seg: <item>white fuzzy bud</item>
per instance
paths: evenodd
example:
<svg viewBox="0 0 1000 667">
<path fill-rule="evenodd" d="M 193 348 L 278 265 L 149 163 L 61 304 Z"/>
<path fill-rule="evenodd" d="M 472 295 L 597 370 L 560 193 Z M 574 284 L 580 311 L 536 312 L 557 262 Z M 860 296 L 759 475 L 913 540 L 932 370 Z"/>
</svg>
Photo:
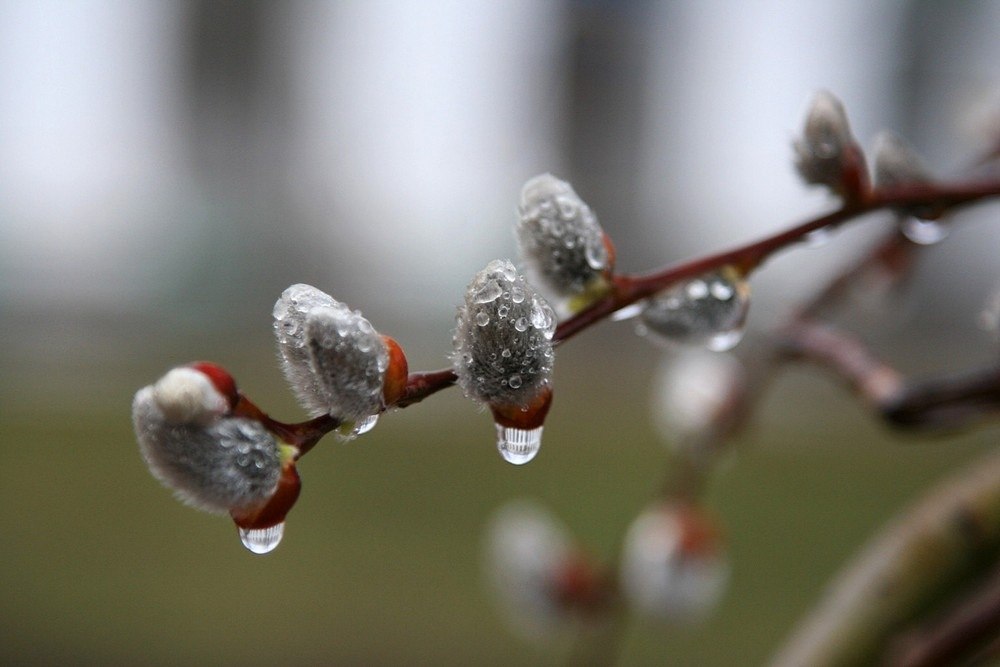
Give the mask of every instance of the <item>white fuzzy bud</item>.
<svg viewBox="0 0 1000 667">
<path fill-rule="evenodd" d="M 599 283 L 613 260 L 605 246 L 604 234 L 595 214 L 577 194 L 569 183 L 546 173 L 530 179 L 523 187 L 518 208 L 519 216 L 516 233 L 522 258 L 532 280 L 553 297 L 570 298 L 582 295 Z"/>
<path fill-rule="evenodd" d="M 203 388 L 198 381 L 192 382 L 189 373 L 201 374 L 190 369 L 175 369 L 155 385 L 142 388 L 135 396 L 132 409 L 134 427 L 141 453 L 153 476 L 172 490 L 182 502 L 209 512 L 220 513 L 262 505 L 276 490 L 282 468 L 278 443 L 258 421 L 214 413 L 216 406 L 214 400 L 208 400 L 208 407 L 193 398 L 211 396 L 208 392 L 188 391 L 193 386 Z"/>
<path fill-rule="evenodd" d="M 688 508 L 674 507 L 668 505 L 647 510 L 632 523 L 625 537 L 621 565 L 621 582 L 626 599 L 638 611 L 669 621 L 699 621 L 715 606 L 725 589 L 729 573 L 728 563 L 712 525 L 706 522 L 708 518 Z"/>
<path fill-rule="evenodd" d="M 794 141 L 796 157 L 795 165 L 799 173 L 807 183 L 824 185 L 838 190 L 842 184 L 846 150 L 854 141 L 843 105 L 838 98 L 826 91 L 821 91 L 814 98 L 808 111 L 802 137 Z"/>
<path fill-rule="evenodd" d="M 693 454 L 703 455 L 699 447 L 704 443 L 712 444 L 715 435 L 723 432 L 738 418 L 739 402 L 745 394 L 747 385 L 746 372 L 742 364 L 730 354 L 693 349 L 685 349 L 667 357 L 659 372 L 653 394 L 653 411 L 654 421 L 664 438 L 677 447 L 694 448 Z"/>
<path fill-rule="evenodd" d="M 152 396 L 158 409 L 162 412 L 165 420 L 176 425 L 193 424 L 205 424 L 228 412 L 229 406 L 227 398 L 223 396 L 204 373 L 189 367 L 180 367 L 171 370 L 156 382 L 152 387 Z"/>
<path fill-rule="evenodd" d="M 458 310 L 454 340 L 453 365 L 460 385 L 467 396 L 475 400 L 492 405 L 526 405 L 550 383 L 554 362 L 552 339 L 556 326 L 555 314 L 547 303 L 516 271 L 509 260 L 493 260 L 474 279 L 466 291 L 464 303 Z"/>
<path fill-rule="evenodd" d="M 314 416 L 325 414 L 351 421 L 363 419 L 379 412 L 382 407 L 382 389 L 389 358 L 385 343 L 366 318 L 318 289 L 305 284 L 296 284 L 285 290 L 273 308 L 274 326 L 283 373 L 302 406 Z"/>
<path fill-rule="evenodd" d="M 925 183 L 931 180 L 931 174 L 913 149 L 899 137 L 890 131 L 883 131 L 876 137 L 875 144 L 874 170 L 876 184 L 880 186 L 890 186 Z"/>
<path fill-rule="evenodd" d="M 557 628 L 566 610 L 555 597 L 556 589 L 555 584 L 560 568 L 571 558 L 572 544 L 567 531 L 552 515 L 534 503 L 522 500 L 509 503 L 496 512 L 487 530 L 484 548 L 484 569 L 509 622 L 513 628 L 528 637 L 539 637 Z"/>
</svg>

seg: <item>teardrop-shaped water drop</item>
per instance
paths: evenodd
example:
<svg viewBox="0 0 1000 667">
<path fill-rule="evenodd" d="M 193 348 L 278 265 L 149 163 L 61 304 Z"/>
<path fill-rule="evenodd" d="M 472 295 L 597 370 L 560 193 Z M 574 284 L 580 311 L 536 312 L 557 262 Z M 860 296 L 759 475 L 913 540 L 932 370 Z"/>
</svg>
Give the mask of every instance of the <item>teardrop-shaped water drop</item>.
<svg viewBox="0 0 1000 667">
<path fill-rule="evenodd" d="M 376 425 L 379 418 L 379 414 L 374 414 L 361 418 L 356 421 L 352 430 L 352 435 L 357 436 L 364 434 L 373 429 Z"/>
<path fill-rule="evenodd" d="M 240 539 L 244 546 L 250 551 L 256 554 L 267 554 L 274 550 L 279 544 L 283 536 L 284 528 L 284 522 L 262 529 L 249 529 L 239 528 L 239 533 Z"/>
<path fill-rule="evenodd" d="M 900 230 L 905 237 L 914 243 L 922 245 L 931 245 L 939 242 L 948 236 L 950 229 L 949 224 L 938 221 L 925 219 L 913 216 L 908 216 L 900 222 Z"/>
<path fill-rule="evenodd" d="M 723 351 L 733 348 L 742 338 L 749 306 L 749 285 L 735 269 L 728 267 L 674 286 L 653 297 L 645 304 L 637 330 L 641 335 L 652 335 L 667 342 L 703 346 L 714 351 Z"/>
<path fill-rule="evenodd" d="M 500 454 L 506 461 L 516 465 L 522 465 L 532 460 L 536 455 L 540 448 L 543 426 L 532 429 L 524 429 L 496 424 L 497 438 L 497 447 Z"/>
</svg>

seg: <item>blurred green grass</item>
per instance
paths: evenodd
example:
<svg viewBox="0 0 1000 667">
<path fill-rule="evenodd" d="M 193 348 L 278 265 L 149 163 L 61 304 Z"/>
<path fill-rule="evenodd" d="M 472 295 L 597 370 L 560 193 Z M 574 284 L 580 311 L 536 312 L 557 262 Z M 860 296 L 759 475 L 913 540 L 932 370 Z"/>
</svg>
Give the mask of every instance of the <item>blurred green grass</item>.
<svg viewBox="0 0 1000 667">
<path fill-rule="evenodd" d="M 493 510 L 510 498 L 529 496 L 547 504 L 594 554 L 610 560 L 629 522 L 650 498 L 663 473 L 664 447 L 648 424 L 650 351 L 612 359 L 600 351 L 601 338 L 561 351 L 556 398 L 538 460 L 520 469 L 503 463 L 493 450 L 491 419 L 451 390 L 418 406 L 386 417 L 372 433 L 349 445 L 327 440 L 301 464 L 304 494 L 289 519 L 285 540 L 276 553 L 258 558 L 244 551 L 228 519 L 203 515 L 180 505 L 148 475 L 139 457 L 128 418 L 132 392 L 186 357 L 178 349 L 223 361 L 252 396 L 282 419 L 297 415 L 263 342 L 215 349 L 188 340 L 120 356 L 114 363 L 95 358 L 41 369 L 25 360 L 7 359 L 2 398 L 0 491 L 3 543 L 0 609 L 0 662 L 7 664 L 290 665 L 325 664 L 543 665 L 564 662 L 570 642 L 565 636 L 549 644 L 524 643 L 507 631 L 480 577 L 480 534 Z M 731 588 L 718 612 L 700 626 L 667 627 L 638 618 L 629 624 L 618 664 L 761 664 L 815 600 L 829 577 L 879 526 L 930 484 L 995 443 L 995 432 L 987 429 L 952 439 L 907 441 L 891 436 L 837 388 L 804 370 L 783 376 L 710 488 L 708 503 L 724 522 L 734 563 Z"/>
</svg>

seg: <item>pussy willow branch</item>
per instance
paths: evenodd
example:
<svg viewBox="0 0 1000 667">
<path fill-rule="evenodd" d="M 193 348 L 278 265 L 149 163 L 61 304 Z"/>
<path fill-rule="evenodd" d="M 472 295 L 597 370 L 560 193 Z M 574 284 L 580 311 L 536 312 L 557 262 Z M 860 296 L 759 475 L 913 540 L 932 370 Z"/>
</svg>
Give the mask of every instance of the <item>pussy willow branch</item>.
<svg viewBox="0 0 1000 667">
<path fill-rule="evenodd" d="M 653 295 L 679 281 L 697 276 L 727 266 L 733 266 L 747 277 L 774 254 L 796 243 L 817 230 L 832 229 L 868 213 L 884 209 L 906 209 L 916 207 L 951 209 L 1000 195 L 1000 178 L 980 182 L 947 184 L 937 183 L 896 186 L 879 189 L 846 200 L 840 209 L 754 242 L 700 258 L 679 263 L 651 273 L 637 275 L 617 274 L 612 276 L 610 292 L 585 310 L 560 324 L 553 338 L 554 344 L 560 344 L 621 309 Z M 265 421 L 272 430 L 288 442 L 300 447 L 300 455 L 311 449 L 322 436 L 338 427 L 341 421 L 328 417 L 321 417 L 304 422 L 288 424 L 272 419 L 243 396 L 241 403 L 245 412 Z M 410 373 L 404 395 L 392 407 L 407 407 L 455 384 L 456 376 L 450 368 L 435 371 Z"/>
</svg>

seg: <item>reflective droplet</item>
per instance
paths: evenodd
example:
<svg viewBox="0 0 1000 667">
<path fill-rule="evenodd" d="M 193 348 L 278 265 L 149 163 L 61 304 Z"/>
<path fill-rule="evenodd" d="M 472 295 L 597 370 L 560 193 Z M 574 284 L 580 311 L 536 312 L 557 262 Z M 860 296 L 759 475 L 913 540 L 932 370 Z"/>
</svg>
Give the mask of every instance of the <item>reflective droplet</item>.
<svg viewBox="0 0 1000 667">
<path fill-rule="evenodd" d="M 914 243 L 922 245 L 931 245 L 939 242 L 948 236 L 950 229 L 949 225 L 937 221 L 924 219 L 912 216 L 909 216 L 900 222 L 900 230 L 905 237 Z"/>
<path fill-rule="evenodd" d="M 645 303 L 635 303 L 624 307 L 612 313 L 610 319 L 613 321 L 624 321 L 639 316 L 642 312 L 646 305 Z"/>
<path fill-rule="evenodd" d="M 599 240 L 587 242 L 585 250 L 585 258 L 588 265 L 595 270 L 604 270 L 607 266 L 607 251 L 603 243 Z"/>
<path fill-rule="evenodd" d="M 379 418 L 379 414 L 373 414 L 356 421 L 351 433 L 355 436 L 358 436 L 368 432 L 376 426 Z"/>
<path fill-rule="evenodd" d="M 734 268 L 728 267 L 675 286 L 653 297 L 645 305 L 636 331 L 641 335 L 652 335 L 667 342 L 703 346 L 714 351 L 723 351 L 733 348 L 742 338 L 749 306 L 749 285 Z"/>
<path fill-rule="evenodd" d="M 543 427 L 539 427 L 532 429 L 522 429 L 496 424 L 497 436 L 497 447 L 500 454 L 506 461 L 516 465 L 522 465 L 532 460 L 539 451 Z"/>
<path fill-rule="evenodd" d="M 474 296 L 474 301 L 477 303 L 488 303 L 493 301 L 500 297 L 503 291 L 502 289 L 496 280 L 489 280 Z"/>
<path fill-rule="evenodd" d="M 554 314 L 549 306 L 535 298 L 530 315 L 532 326 L 541 331 L 547 338 L 551 339 L 554 329 L 555 319 Z"/>
<path fill-rule="evenodd" d="M 523 288 L 515 285 L 511 290 L 510 295 L 513 303 L 523 303 L 525 296 L 525 292 Z"/>
<path fill-rule="evenodd" d="M 283 536 L 284 528 L 283 522 L 273 526 L 261 529 L 249 529 L 239 528 L 239 535 L 242 543 L 248 550 L 256 554 L 266 554 L 274 550 L 279 544 Z"/>
<path fill-rule="evenodd" d="M 508 381 L 510 388 L 515 389 L 519 388 L 522 384 L 522 377 L 518 374 L 512 374 Z"/>
<path fill-rule="evenodd" d="M 528 320 L 524 317 L 519 317 L 514 323 L 515 328 L 518 332 L 522 332 L 526 331 L 529 325 Z"/>
<path fill-rule="evenodd" d="M 484 311 L 479 311 L 475 316 L 475 321 L 478 326 L 483 327 L 489 324 L 490 319 L 488 314 Z"/>
</svg>

